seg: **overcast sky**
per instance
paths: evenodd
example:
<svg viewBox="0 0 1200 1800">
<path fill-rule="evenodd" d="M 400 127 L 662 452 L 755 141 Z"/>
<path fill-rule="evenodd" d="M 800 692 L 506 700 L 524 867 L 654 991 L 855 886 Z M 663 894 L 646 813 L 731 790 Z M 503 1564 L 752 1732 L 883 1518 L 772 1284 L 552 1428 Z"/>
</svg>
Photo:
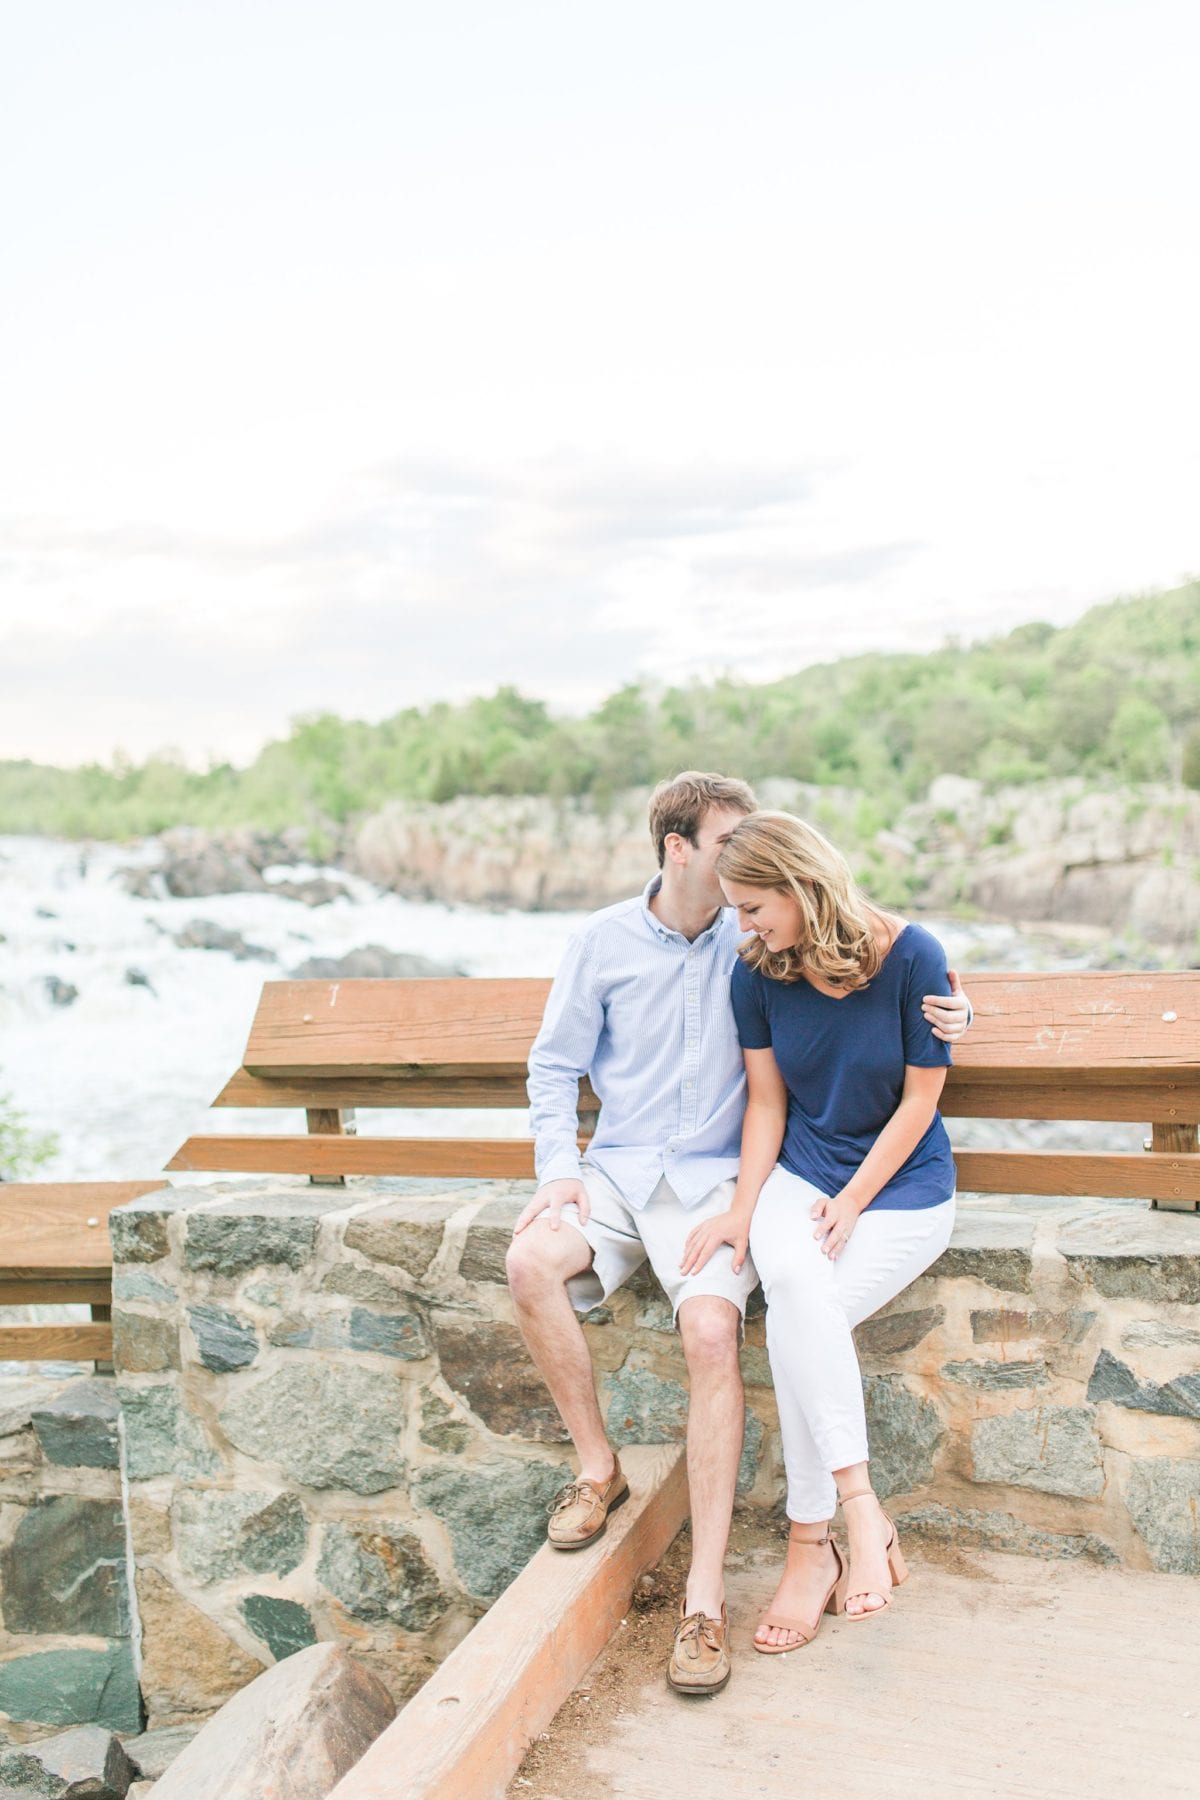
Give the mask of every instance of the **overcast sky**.
<svg viewBox="0 0 1200 1800">
<path fill-rule="evenodd" d="M 7 10 L 0 88 L 0 755 L 68 762 L 175 745 L 192 759 L 249 757 L 296 714 L 325 708 L 364 717 L 513 682 L 563 708 L 582 708 L 627 679 L 670 680 L 731 670 L 759 679 L 862 648 L 929 647 L 1039 618 L 1065 623 L 1094 601 L 1174 581 L 1200 566 L 1196 77 L 1200 13 L 1191 0 L 891 0 L 587 3 L 373 0 L 55 0 Z"/>
</svg>

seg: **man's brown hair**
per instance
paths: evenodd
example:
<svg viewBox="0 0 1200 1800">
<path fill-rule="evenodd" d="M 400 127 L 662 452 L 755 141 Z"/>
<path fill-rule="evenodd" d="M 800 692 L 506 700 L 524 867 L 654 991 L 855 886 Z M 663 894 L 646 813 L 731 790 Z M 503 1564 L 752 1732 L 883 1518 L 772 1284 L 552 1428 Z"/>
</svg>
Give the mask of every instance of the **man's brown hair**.
<svg viewBox="0 0 1200 1800">
<path fill-rule="evenodd" d="M 751 787 L 743 781 L 713 773 L 686 771 L 670 779 L 659 783 L 651 795 L 649 805 L 649 827 L 661 869 L 665 858 L 665 837 L 675 832 L 694 845 L 703 816 L 711 807 L 727 807 L 749 814 L 758 810 L 758 801 Z"/>
</svg>

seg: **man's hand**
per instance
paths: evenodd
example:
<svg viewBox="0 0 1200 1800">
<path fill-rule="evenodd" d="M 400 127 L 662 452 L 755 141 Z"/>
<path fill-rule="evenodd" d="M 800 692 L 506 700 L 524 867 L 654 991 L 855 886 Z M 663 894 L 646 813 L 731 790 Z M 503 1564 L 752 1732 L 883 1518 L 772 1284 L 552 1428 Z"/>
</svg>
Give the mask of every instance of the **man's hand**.
<svg viewBox="0 0 1200 1800">
<path fill-rule="evenodd" d="M 733 1250 L 733 1273 L 739 1273 L 747 1255 L 750 1220 L 747 1214 L 730 1210 L 700 1223 L 692 1229 L 688 1235 L 680 1268 L 684 1275 L 698 1272 L 722 1244 L 730 1244 Z"/>
<path fill-rule="evenodd" d="M 923 1015 L 933 1028 L 933 1035 L 944 1041 L 953 1042 L 961 1038 L 967 1030 L 970 1017 L 970 1003 L 955 970 L 948 970 L 951 996 L 927 995 L 923 997 L 922 1009 Z"/>
<path fill-rule="evenodd" d="M 577 1206 L 581 1224 L 588 1221 L 590 1210 L 586 1189 L 582 1181 L 574 1178 L 565 1178 L 548 1182 L 540 1187 L 520 1214 L 513 1231 L 514 1238 L 543 1213 L 549 1211 L 549 1228 L 557 1230 L 560 1224 L 560 1216 L 564 1206 L 573 1203 Z"/>
</svg>

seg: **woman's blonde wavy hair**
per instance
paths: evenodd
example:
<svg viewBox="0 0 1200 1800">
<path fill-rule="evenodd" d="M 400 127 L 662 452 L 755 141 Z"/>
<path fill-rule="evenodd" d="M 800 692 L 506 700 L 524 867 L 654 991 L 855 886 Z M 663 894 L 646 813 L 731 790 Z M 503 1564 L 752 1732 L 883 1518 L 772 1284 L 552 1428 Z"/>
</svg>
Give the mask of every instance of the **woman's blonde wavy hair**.
<svg viewBox="0 0 1200 1800">
<path fill-rule="evenodd" d="M 787 812 L 760 811 L 738 823 L 716 861 L 717 876 L 751 887 L 779 892 L 795 899 L 801 914 L 801 937 L 795 946 L 775 953 L 755 937 L 740 946 L 741 958 L 770 979 L 794 983 L 808 973 L 849 992 L 864 987 L 878 972 L 884 959 L 871 924 L 880 912 L 862 894 L 843 855 L 814 827 Z"/>
</svg>

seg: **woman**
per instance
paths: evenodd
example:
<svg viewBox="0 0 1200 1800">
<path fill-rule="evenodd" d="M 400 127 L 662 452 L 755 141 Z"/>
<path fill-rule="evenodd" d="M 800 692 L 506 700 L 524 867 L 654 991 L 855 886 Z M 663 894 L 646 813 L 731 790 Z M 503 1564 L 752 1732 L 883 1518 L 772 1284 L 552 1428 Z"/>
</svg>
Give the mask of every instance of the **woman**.
<svg viewBox="0 0 1200 1800">
<path fill-rule="evenodd" d="M 870 1488 L 863 1391 L 851 1330 L 927 1269 L 948 1245 L 954 1218 L 955 1165 L 937 1107 L 951 1054 L 922 1017 L 922 995 L 947 988 L 946 956 L 929 932 L 869 903 L 859 891 L 844 859 L 816 829 L 785 813 L 757 813 L 737 825 L 716 864 L 723 891 L 750 937 L 733 972 L 732 1000 L 747 1068 L 748 1096 L 738 1181 L 730 1212 L 695 1229 L 688 1240 L 684 1271 L 701 1266 L 720 1242 L 733 1243 L 737 1268 L 749 1246 L 767 1297 L 767 1344 L 780 1415 L 788 1486 L 789 1548 L 779 1588 L 755 1635 L 755 1649 L 776 1654 L 812 1640 L 825 1609 L 863 1620 L 884 1609 L 905 1571 L 894 1528 Z M 828 1525 L 839 1498 L 848 1536 L 848 1567 Z"/>
</svg>

